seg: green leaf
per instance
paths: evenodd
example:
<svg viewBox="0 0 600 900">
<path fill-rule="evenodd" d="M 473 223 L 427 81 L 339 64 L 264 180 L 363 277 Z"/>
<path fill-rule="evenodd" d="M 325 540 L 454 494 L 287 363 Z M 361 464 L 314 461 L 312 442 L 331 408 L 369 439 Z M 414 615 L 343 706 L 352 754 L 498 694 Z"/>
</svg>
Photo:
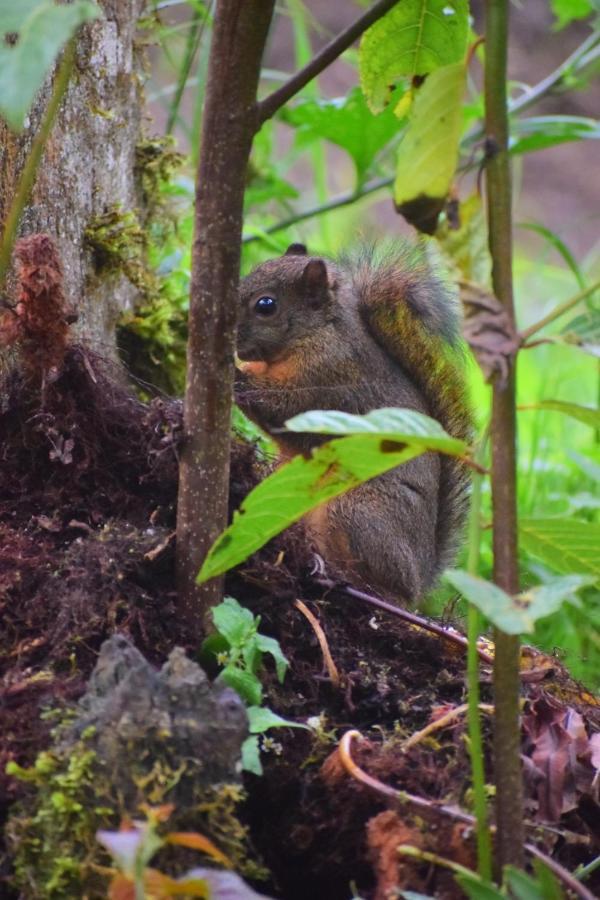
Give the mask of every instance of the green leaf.
<svg viewBox="0 0 600 900">
<path fill-rule="evenodd" d="M 569 575 L 532 588 L 513 598 L 496 585 L 462 570 L 449 570 L 444 573 L 445 580 L 462 593 L 465 598 L 479 609 L 493 625 L 508 634 L 533 633 L 536 621 L 553 613 L 580 588 L 592 583 L 592 579 L 577 575 Z"/>
<path fill-rule="evenodd" d="M 506 900 L 506 895 L 495 886 L 483 881 L 474 871 L 472 874 L 464 872 L 454 876 L 456 881 L 470 900 Z"/>
<path fill-rule="evenodd" d="M 277 674 L 280 683 L 283 682 L 289 663 L 282 651 L 278 641 L 276 639 L 260 634 L 256 634 L 256 645 L 261 652 L 271 654 L 274 660 Z"/>
<path fill-rule="evenodd" d="M 99 16 L 100 10 L 95 4 L 82 0 L 66 5 L 56 5 L 49 0 L 34 5 L 29 3 L 21 10 L 18 41 L 14 44 L 0 43 L 0 113 L 13 130 L 20 130 L 31 105 L 59 51 L 80 25 Z M 5 29 L 7 21 L 10 27 L 16 20 L 15 15 L 4 16 L 4 10 L 0 8 L 0 21 Z M 29 12 L 25 19 L 24 12 Z"/>
<path fill-rule="evenodd" d="M 351 435 L 368 434 L 394 441 L 409 443 L 413 446 L 437 450 L 454 455 L 463 455 L 467 449 L 465 442 L 450 436 L 437 421 L 428 416 L 414 410 L 399 408 L 382 408 L 363 415 L 358 415 L 332 410 L 317 410 L 299 414 L 286 422 L 287 429 L 295 432 L 340 435 Z"/>
<path fill-rule="evenodd" d="M 238 693 L 238 694 L 247 704 L 255 706 L 260 706 L 262 699 L 262 688 L 259 680 L 255 675 L 233 665 L 227 665 L 219 675 L 217 680 L 222 681 Z"/>
<path fill-rule="evenodd" d="M 534 870 L 539 884 L 542 890 L 542 894 L 545 900 L 564 900 L 564 895 L 558 882 L 554 875 L 546 865 L 541 860 L 533 858 L 533 864 Z"/>
<path fill-rule="evenodd" d="M 533 623 L 552 614 L 560 609 L 565 601 L 573 599 L 573 595 L 579 590 L 594 583 L 594 577 L 570 574 L 560 577 L 554 578 L 545 583 L 521 592 L 516 599 L 517 603 L 522 607 L 527 616 Z"/>
<path fill-rule="evenodd" d="M 359 183 L 363 180 L 378 153 L 398 132 L 401 127 L 391 105 L 376 117 L 369 109 L 360 88 L 353 88 L 346 97 L 327 100 L 302 99 L 291 108 L 284 108 L 280 116 L 287 123 L 297 129 L 300 138 L 311 140 L 318 138 L 323 138 L 343 148 L 350 156 L 354 162 Z"/>
<path fill-rule="evenodd" d="M 532 877 L 525 872 L 513 866 L 507 865 L 504 869 L 504 880 L 506 885 L 510 891 L 510 896 L 517 900 L 550 900 L 539 881 Z"/>
<path fill-rule="evenodd" d="M 567 574 L 575 571 L 584 575 L 590 575 L 600 580 L 600 524 L 569 518 L 527 518 L 520 521 L 519 538 L 521 546 L 526 552 L 538 558 L 554 571 Z"/>
<path fill-rule="evenodd" d="M 532 405 L 526 405 L 525 410 L 551 410 L 563 413 L 595 429 L 600 428 L 600 410 L 563 401 L 553 400 L 544 400 Z"/>
<path fill-rule="evenodd" d="M 595 357 L 600 357 L 600 309 L 590 307 L 585 311 L 570 321 L 562 330 L 561 334 L 562 338 L 565 342 L 576 346 L 583 351 Z"/>
<path fill-rule="evenodd" d="M 46 0 L 19 0 L 19 3 L 14 0 L 0 0 L 0 37 L 3 38 L 7 34 L 19 33 L 27 19 L 33 12 L 38 7 L 46 3 Z"/>
<path fill-rule="evenodd" d="M 231 647 L 240 647 L 256 629 L 256 621 L 250 610 L 243 607 L 233 597 L 226 597 L 222 603 L 212 609 L 213 620 L 216 628 L 226 639 Z"/>
<path fill-rule="evenodd" d="M 241 755 L 242 769 L 259 776 L 263 774 L 263 768 L 260 759 L 259 740 L 257 735 L 251 735 L 243 741 L 241 748 Z"/>
<path fill-rule="evenodd" d="M 555 116 L 534 117 L 511 120 L 511 134 L 509 142 L 510 153 L 514 155 L 536 151 L 566 142 L 587 139 L 600 139 L 600 124 L 596 119 L 573 116 Z"/>
<path fill-rule="evenodd" d="M 302 516 L 321 503 L 345 492 L 367 480 L 417 456 L 424 451 L 424 447 L 404 446 L 392 441 L 383 440 L 375 435 L 358 435 L 330 442 L 314 450 L 309 459 L 298 456 L 279 468 L 252 490 L 234 516 L 232 523 L 215 542 L 205 560 L 197 579 L 201 583 L 237 565 Z"/>
<path fill-rule="evenodd" d="M 418 76 L 422 78 L 440 68 L 463 61 L 466 50 L 468 27 L 468 0 L 403 0 L 366 31 L 361 40 L 359 54 L 359 63 L 361 86 L 370 108 L 376 113 L 382 110 L 389 101 L 394 86 L 404 77 L 412 80 Z"/>
<path fill-rule="evenodd" d="M 555 232 L 538 222 L 520 222 L 517 227 L 536 232 L 548 242 L 560 255 L 573 273 L 580 289 L 584 291 L 585 285 L 585 279 L 578 263 L 574 256 L 565 243 Z"/>
<path fill-rule="evenodd" d="M 550 0 L 550 5 L 557 20 L 555 26 L 557 30 L 563 28 L 573 20 L 587 17 L 594 11 L 594 3 L 590 0 Z"/>
<path fill-rule="evenodd" d="M 430 75 L 416 97 L 409 122 L 398 149 L 394 195 L 396 205 L 404 215 L 404 208 L 418 200 L 422 204 L 427 200 L 438 208 L 433 220 L 433 228 L 453 180 L 458 159 L 458 149 L 463 120 L 462 109 L 466 71 L 465 64 L 461 62 L 438 69 Z"/>
<path fill-rule="evenodd" d="M 600 483 L 600 466 L 590 458 L 581 454 L 576 451 L 569 449 L 567 453 L 569 457 L 587 477 L 596 483 Z"/>
<path fill-rule="evenodd" d="M 302 723 L 298 723 L 286 720 L 269 709 L 261 706 L 249 706 L 247 710 L 249 721 L 249 730 L 251 734 L 255 734 L 262 733 L 273 727 L 291 727 L 309 730 L 307 726 Z"/>
</svg>

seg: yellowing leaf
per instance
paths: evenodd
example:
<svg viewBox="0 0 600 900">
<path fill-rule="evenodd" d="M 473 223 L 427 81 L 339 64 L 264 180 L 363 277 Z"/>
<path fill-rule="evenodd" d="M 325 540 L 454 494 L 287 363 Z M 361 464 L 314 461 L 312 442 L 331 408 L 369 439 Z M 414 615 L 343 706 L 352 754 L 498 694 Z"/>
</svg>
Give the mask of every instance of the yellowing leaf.
<svg viewBox="0 0 600 900">
<path fill-rule="evenodd" d="M 422 78 L 437 69 L 464 60 L 468 30 L 468 0 L 403 0 L 366 31 L 362 38 L 359 53 L 359 63 L 361 87 L 373 112 L 380 112 L 389 101 L 391 94 L 399 79 L 405 78 L 412 82 L 418 76 Z"/>
<path fill-rule="evenodd" d="M 223 866 L 231 868 L 232 864 L 228 857 L 211 841 L 207 838 L 200 834 L 195 832 L 173 832 L 168 834 L 165 840 L 166 843 L 198 850 L 209 855 Z"/>
<path fill-rule="evenodd" d="M 436 228 L 437 214 L 441 209 L 452 183 L 457 165 L 459 141 L 462 125 L 462 101 L 465 85 L 465 65 L 461 62 L 437 70 L 431 74 L 417 94 L 407 128 L 399 146 L 394 194 L 396 206 L 410 221 L 414 221 L 409 212 L 411 205 L 433 203 L 433 209 L 431 226 L 420 229 L 430 233 Z"/>
</svg>

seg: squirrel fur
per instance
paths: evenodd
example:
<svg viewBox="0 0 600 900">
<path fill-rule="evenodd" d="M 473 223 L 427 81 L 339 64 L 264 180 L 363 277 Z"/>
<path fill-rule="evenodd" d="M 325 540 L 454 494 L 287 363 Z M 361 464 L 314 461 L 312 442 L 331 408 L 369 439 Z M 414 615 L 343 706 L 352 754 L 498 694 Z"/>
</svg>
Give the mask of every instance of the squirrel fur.
<svg viewBox="0 0 600 900">
<path fill-rule="evenodd" d="M 457 312 L 443 280 L 435 273 L 422 249 L 403 244 L 387 250 L 365 249 L 356 255 L 330 260 L 307 255 L 305 246 L 293 243 L 284 256 L 261 264 L 241 282 L 237 348 L 239 373 L 236 384 L 236 398 L 243 411 L 275 440 L 281 462 L 325 442 L 326 436 L 282 431 L 286 420 L 309 409 L 332 409 L 359 414 L 383 407 L 406 407 L 435 417 L 452 436 L 468 440 L 471 433 L 471 417 L 465 391 Z M 450 456 L 428 452 L 318 507 L 305 518 L 310 536 L 327 564 L 339 575 L 405 603 L 419 599 L 434 583 L 437 575 L 452 561 L 465 519 L 469 478 L 464 465 Z"/>
</svg>

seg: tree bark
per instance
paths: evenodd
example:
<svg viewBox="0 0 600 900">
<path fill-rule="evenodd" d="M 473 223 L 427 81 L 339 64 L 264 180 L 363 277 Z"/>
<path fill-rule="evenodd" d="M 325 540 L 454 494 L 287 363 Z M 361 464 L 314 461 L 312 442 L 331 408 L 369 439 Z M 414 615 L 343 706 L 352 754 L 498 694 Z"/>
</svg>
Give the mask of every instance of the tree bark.
<svg viewBox="0 0 600 900">
<path fill-rule="evenodd" d="M 65 294 L 67 303 L 79 316 L 75 331 L 107 356 L 116 356 L 115 324 L 121 312 L 134 304 L 139 291 L 117 267 L 103 267 L 84 233 L 99 217 L 111 211 L 137 209 L 135 150 L 140 136 L 143 106 L 143 52 L 136 43 L 137 20 L 144 6 L 144 0 L 100 0 L 103 17 L 82 28 L 78 38 L 74 70 L 40 164 L 30 201 L 22 217 L 19 235 L 45 231 L 56 239 L 65 273 Z M 15 136 L 0 119 L 0 229 L 4 225 L 24 163 L 48 102 L 52 81 L 50 77 L 37 96 L 23 133 Z"/>
<path fill-rule="evenodd" d="M 202 143 L 196 185 L 195 234 L 193 247 L 186 390 L 184 408 L 184 442 L 181 454 L 177 528 L 177 567 L 180 621 L 187 635 L 196 641 L 210 624 L 207 618 L 211 607 L 221 599 L 222 579 L 215 579 L 197 586 L 195 578 L 209 548 L 226 525 L 228 507 L 230 436 L 243 204 L 249 154 L 258 123 L 256 97 L 261 61 L 275 0 L 218 0 L 213 28 L 202 129 Z"/>
</svg>

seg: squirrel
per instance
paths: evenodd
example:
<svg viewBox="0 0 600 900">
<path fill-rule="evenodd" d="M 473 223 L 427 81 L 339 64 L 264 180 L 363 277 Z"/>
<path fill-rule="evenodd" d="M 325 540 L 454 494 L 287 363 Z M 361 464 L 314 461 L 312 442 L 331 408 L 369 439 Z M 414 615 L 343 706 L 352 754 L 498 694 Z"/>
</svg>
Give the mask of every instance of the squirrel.
<svg viewBox="0 0 600 900">
<path fill-rule="evenodd" d="M 298 413 L 313 409 L 332 409 L 358 414 L 385 407 L 405 407 L 433 416 L 452 436 L 469 440 L 472 424 L 461 360 L 457 310 L 443 281 L 433 270 L 423 249 L 402 243 L 387 249 L 365 248 L 356 255 L 332 260 L 309 255 L 303 244 L 292 244 L 283 256 L 261 264 L 241 281 L 237 350 L 236 400 L 241 409 L 277 443 L 280 463 L 299 453 L 306 454 L 329 438 L 323 435 L 286 432 L 283 423 Z M 304 518 L 310 538 L 327 565 L 343 576 L 401 603 L 410 603 L 422 597 L 454 556 L 466 515 L 469 478 L 465 466 L 454 458 L 429 451 L 317 507 Z"/>
</svg>

